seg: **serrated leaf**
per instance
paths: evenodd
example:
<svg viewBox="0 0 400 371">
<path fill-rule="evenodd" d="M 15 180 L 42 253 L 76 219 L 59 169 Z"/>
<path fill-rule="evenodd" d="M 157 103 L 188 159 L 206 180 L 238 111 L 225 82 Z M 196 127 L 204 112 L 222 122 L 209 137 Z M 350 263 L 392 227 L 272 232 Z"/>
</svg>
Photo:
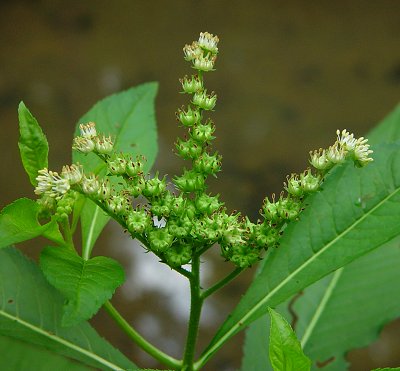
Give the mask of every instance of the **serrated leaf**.
<svg viewBox="0 0 400 371">
<path fill-rule="evenodd" d="M 280 248 L 270 252 L 262 269 L 239 304 L 220 329 L 201 359 L 203 363 L 228 339 L 247 325 L 265 313 L 266 305 L 275 306 L 286 300 L 292 295 L 328 274 L 389 241 L 400 233 L 400 160 L 400 146 L 397 144 L 375 147 L 374 163 L 362 169 L 355 169 L 351 163 L 337 168 L 325 181 L 323 190 L 308 199 L 309 205 L 301 216 L 299 221 L 287 227 Z"/>
<path fill-rule="evenodd" d="M 95 122 L 97 131 L 113 137 L 115 144 L 115 148 L 119 151 L 130 154 L 134 157 L 138 155 L 144 155 L 147 159 L 145 170 L 149 171 L 155 159 L 157 151 L 157 139 L 154 102 L 158 87 L 156 83 L 147 83 L 110 96 L 100 101 L 87 113 L 80 119 L 77 125 L 75 134 L 79 136 L 79 124 L 91 121 Z M 84 256 L 88 257 L 97 238 L 110 218 L 98 207 L 92 201 L 87 200 L 81 214 L 82 233 Z M 102 174 L 105 169 L 104 163 L 94 154 L 86 155 L 73 151 L 73 161 L 82 163 L 86 171 Z M 117 176 L 114 182 L 118 182 Z"/>
<path fill-rule="evenodd" d="M 63 326 L 72 326 L 90 318 L 94 315 L 107 300 L 111 298 L 116 288 L 123 283 L 125 278 L 123 269 L 119 263 L 110 258 L 100 256 L 85 260 L 72 251 L 65 248 L 46 247 L 42 251 L 40 257 L 40 266 L 48 281 L 64 295 L 67 301 L 64 307 L 64 312 L 62 322 Z"/>
<path fill-rule="evenodd" d="M 33 200 L 26 198 L 21 198 L 6 206 L 0 213 L 0 248 L 25 241 L 42 235 L 56 242 L 63 243 L 63 238 L 59 231 L 57 223 L 52 221 L 44 225 L 41 225 L 38 220 L 39 205 Z"/>
<path fill-rule="evenodd" d="M 347 362 L 343 356 L 352 349 L 366 346 L 376 339 L 380 331 L 386 323 L 398 317 L 400 312 L 400 303 L 397 299 L 400 295 L 400 282 L 398 278 L 398 267 L 400 263 L 400 239 L 397 238 L 387 244 L 347 265 L 333 274 L 315 283 L 306 289 L 301 296 L 293 298 L 295 304 L 291 307 L 296 316 L 296 329 L 306 352 L 313 360 L 315 369 L 322 365 L 326 371 L 340 371 L 347 368 Z M 375 144 L 382 142 L 390 143 L 400 139 L 400 105 L 386 117 L 368 136 L 370 143 Z M 260 354 L 263 348 L 259 341 L 268 337 L 267 330 L 260 323 L 267 318 L 263 317 L 253 323 L 247 331 L 243 357 L 244 371 L 250 364 L 252 354 Z M 264 371 L 271 371 L 271 365 L 263 366 L 259 365 L 257 370 Z M 287 318 L 294 319 L 288 313 Z"/>
<path fill-rule="evenodd" d="M 48 166 L 48 154 L 49 148 L 47 140 L 40 126 L 34 116 L 30 112 L 23 102 L 20 102 L 18 110 L 19 124 L 20 136 L 18 144 L 23 165 L 32 185 L 36 186 L 37 184 L 36 178 L 38 174 L 38 171 Z"/>
<path fill-rule="evenodd" d="M 0 249 L 0 334 L 39 346 L 69 358 L 75 359 L 81 364 L 104 370 L 135 369 L 136 366 L 96 333 L 94 329 L 86 322 L 74 327 L 65 328 L 61 326 L 61 320 L 62 308 L 64 299 L 53 287 L 49 285 L 37 266 L 21 254 L 18 250 L 11 248 Z M 0 354 L 4 353 L 8 349 L 1 349 Z"/>
<path fill-rule="evenodd" d="M 311 361 L 303 352 L 300 343 L 291 327 L 282 315 L 270 308 L 268 309 L 271 320 L 269 348 L 269 357 L 274 371 L 310 371 Z"/>
</svg>

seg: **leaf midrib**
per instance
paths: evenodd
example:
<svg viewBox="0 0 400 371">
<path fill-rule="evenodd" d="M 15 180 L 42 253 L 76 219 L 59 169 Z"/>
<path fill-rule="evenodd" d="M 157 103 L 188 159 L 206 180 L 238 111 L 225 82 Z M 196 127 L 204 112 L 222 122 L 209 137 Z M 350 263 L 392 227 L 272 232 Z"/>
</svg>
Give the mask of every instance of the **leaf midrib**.
<svg viewBox="0 0 400 371">
<path fill-rule="evenodd" d="M 277 292 L 296 276 L 300 272 L 333 245 L 341 238 L 347 234 L 365 219 L 378 209 L 400 191 L 400 187 L 389 194 L 360 218 L 338 235 L 331 241 L 313 255 L 299 267 L 292 272 L 273 289 L 249 310 L 239 319 L 236 322 L 228 331 L 217 340 L 205 354 L 201 357 L 197 363 L 201 364 L 223 344 L 234 334 L 239 327 L 242 327 L 244 321 L 245 321 L 249 318 Z"/>
<path fill-rule="evenodd" d="M 103 365 L 108 367 L 113 370 L 118 371 L 122 370 L 123 368 L 118 366 L 95 354 L 81 347 L 66 340 L 55 334 L 50 333 L 41 328 L 31 324 L 16 316 L 14 316 L 0 309 L 0 315 L 12 321 L 14 321 L 27 328 L 51 340 L 63 345 L 84 355 L 98 362 Z"/>
</svg>

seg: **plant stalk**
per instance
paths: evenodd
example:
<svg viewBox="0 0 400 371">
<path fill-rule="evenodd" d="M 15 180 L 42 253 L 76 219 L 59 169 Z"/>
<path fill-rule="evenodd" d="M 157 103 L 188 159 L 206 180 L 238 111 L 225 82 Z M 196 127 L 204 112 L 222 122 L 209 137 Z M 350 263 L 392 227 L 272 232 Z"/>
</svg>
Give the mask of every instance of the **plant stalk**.
<svg viewBox="0 0 400 371">
<path fill-rule="evenodd" d="M 142 349 L 154 358 L 169 367 L 176 369 L 180 369 L 181 365 L 181 362 L 163 352 L 145 339 L 135 330 L 129 324 L 108 300 L 103 306 L 107 312 L 115 321 L 124 332 Z"/>
<path fill-rule="evenodd" d="M 194 363 L 195 349 L 199 327 L 201 311 L 203 302 L 203 299 L 201 295 L 200 278 L 200 256 L 196 254 L 192 259 L 192 275 L 189 280 L 190 284 L 191 301 L 190 310 L 190 316 L 189 320 L 187 337 L 183 359 L 182 371 L 193 371 Z"/>
</svg>

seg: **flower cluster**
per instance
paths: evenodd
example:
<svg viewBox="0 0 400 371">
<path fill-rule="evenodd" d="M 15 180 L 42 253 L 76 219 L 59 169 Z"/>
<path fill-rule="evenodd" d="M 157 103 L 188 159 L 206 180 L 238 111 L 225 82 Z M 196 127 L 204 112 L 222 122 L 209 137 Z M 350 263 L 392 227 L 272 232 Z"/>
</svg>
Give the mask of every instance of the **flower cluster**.
<svg viewBox="0 0 400 371">
<path fill-rule="evenodd" d="M 132 237 L 136 238 L 171 267 L 179 267 L 190 262 L 195 254 L 201 254 L 215 244 L 219 244 L 222 256 L 242 268 L 250 266 L 260 259 L 263 250 L 277 246 L 286 224 L 296 219 L 302 210 L 304 197 L 318 190 L 327 172 L 337 164 L 344 162 L 346 158 L 351 158 L 357 166 L 364 166 L 373 160 L 368 156 L 372 153 L 365 138 L 357 139 L 346 130 L 338 131 L 336 143 L 327 149 L 310 152 L 310 163 L 315 170 L 307 169 L 303 173 L 289 175 L 285 184 L 286 195 L 282 192 L 278 198 L 265 199 L 260 211 L 261 219 L 254 223 L 237 212 L 229 213 L 218 195 L 207 193 L 207 179 L 210 175 L 215 176 L 221 171 L 221 155 L 211 150 L 215 129 L 214 121 L 204 116 L 215 108 L 217 97 L 214 92 L 209 93 L 204 86 L 203 73 L 213 71 L 218 51 L 218 37 L 206 32 L 200 34 L 199 40 L 183 48 L 185 58 L 197 72 L 180 80 L 183 92 L 192 97 L 187 107 L 182 107 L 176 114 L 178 122 L 188 131 L 185 139 L 178 138 L 175 147 L 177 155 L 189 162 L 191 166 L 183 169 L 183 173 L 174 177 L 172 181 L 177 191 L 172 192 L 166 178 L 157 173 L 153 176 L 145 174 L 145 161 L 143 157 L 133 158 L 126 154 L 117 152 L 111 137 L 98 133 L 94 123 L 80 124 L 80 135 L 74 139 L 73 148 L 85 154 L 94 153 L 106 164 L 108 173 L 102 178 L 92 173 L 85 173 L 82 166 L 78 164 L 63 167 L 61 174 L 44 169 L 39 172 L 35 193 L 41 196 L 40 203 L 44 210 L 64 217 L 70 213 L 78 193 L 92 200 L 125 228 Z M 132 200 L 139 197 L 146 202 L 141 206 L 133 206 Z"/>
</svg>

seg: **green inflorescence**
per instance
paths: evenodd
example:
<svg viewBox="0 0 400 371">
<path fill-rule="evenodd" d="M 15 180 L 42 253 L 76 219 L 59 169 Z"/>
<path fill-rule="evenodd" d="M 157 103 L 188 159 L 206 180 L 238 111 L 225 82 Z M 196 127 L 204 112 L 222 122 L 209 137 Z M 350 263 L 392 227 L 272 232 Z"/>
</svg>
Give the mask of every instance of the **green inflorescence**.
<svg viewBox="0 0 400 371">
<path fill-rule="evenodd" d="M 218 37 L 206 32 L 200 34 L 200 39 L 183 48 L 185 59 L 190 63 L 195 73 L 180 80 L 184 93 L 190 96 L 189 104 L 177 110 L 177 120 L 188 132 L 184 139 L 178 138 L 175 146 L 177 155 L 191 163 L 191 168 L 186 168 L 171 180 L 176 190 L 171 192 L 171 184 L 157 173 L 153 177 L 144 173 L 144 157 L 133 158 L 116 150 L 111 137 L 97 133 L 94 122 L 80 125 L 81 135 L 74 139 L 73 149 L 85 153 L 94 153 L 107 164 L 108 173 L 102 177 L 84 173 L 83 169 L 78 163 L 63 167 L 61 174 L 44 169 L 39 172 L 38 183 L 35 193 L 41 196 L 38 201 L 42 207 L 44 215 L 56 214 L 60 218 L 65 218 L 70 214 L 79 193 L 92 200 L 127 230 L 132 237 L 142 242 L 146 248 L 160 257 L 162 261 L 172 267 L 179 267 L 190 262 L 195 254 L 200 254 L 216 244 L 220 246 L 222 256 L 241 268 L 249 267 L 260 259 L 263 251 L 277 246 L 286 224 L 298 217 L 304 206 L 303 200 L 309 194 L 317 191 L 328 171 L 348 158 L 352 159 L 357 166 L 364 166 L 373 160 L 367 156 L 372 152 L 364 138 L 357 139 L 345 130 L 337 132 L 336 143 L 327 149 L 310 152 L 310 163 L 313 169 L 308 169 L 300 174 L 292 174 L 285 184 L 285 191 L 277 198 L 273 195 L 270 199 L 266 198 L 260 211 L 261 219 L 254 223 L 237 212 L 229 213 L 218 195 L 212 195 L 207 189 L 207 179 L 210 175 L 215 176 L 221 171 L 221 156 L 211 149 L 216 126 L 206 115 L 216 107 L 217 95 L 204 87 L 204 73 L 213 71 L 218 52 Z M 110 176 L 119 176 L 123 184 L 123 189 L 112 187 Z M 134 206 L 132 201 L 137 198 L 145 198 L 145 205 Z"/>
</svg>

